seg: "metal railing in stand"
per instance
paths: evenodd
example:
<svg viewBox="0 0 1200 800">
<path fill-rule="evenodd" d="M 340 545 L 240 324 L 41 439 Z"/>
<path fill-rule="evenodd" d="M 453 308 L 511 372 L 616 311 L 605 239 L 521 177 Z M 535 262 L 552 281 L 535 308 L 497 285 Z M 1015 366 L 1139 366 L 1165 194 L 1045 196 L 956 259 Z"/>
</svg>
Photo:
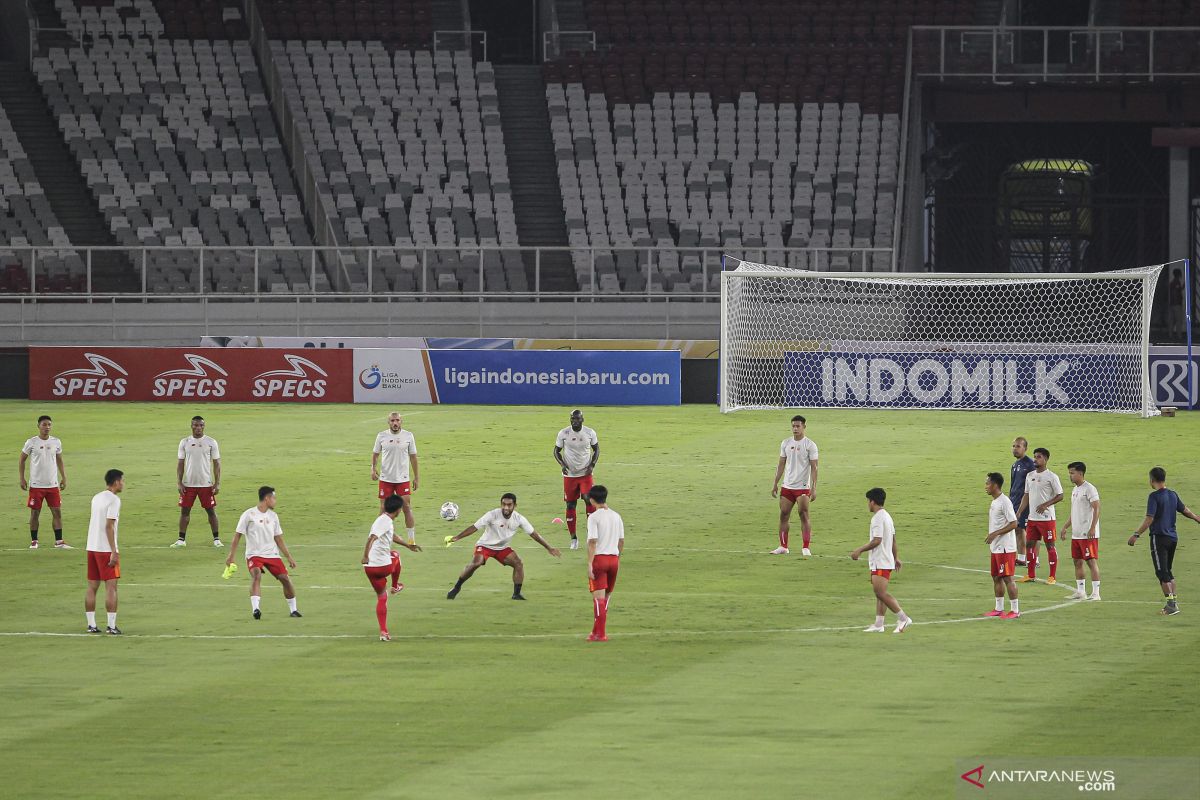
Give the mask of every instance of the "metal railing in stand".
<svg viewBox="0 0 1200 800">
<path fill-rule="evenodd" d="M 595 31 L 588 30 L 570 31 L 549 30 L 543 32 L 542 51 L 542 62 L 547 61 L 561 57 L 563 53 L 570 50 L 593 51 L 597 50 L 597 40 Z"/>
<path fill-rule="evenodd" d="M 488 61 L 488 35 L 486 31 L 476 30 L 438 30 L 433 32 L 433 50 L 435 54 L 442 51 L 456 52 L 465 51 L 469 53 L 474 60 Z"/>
</svg>

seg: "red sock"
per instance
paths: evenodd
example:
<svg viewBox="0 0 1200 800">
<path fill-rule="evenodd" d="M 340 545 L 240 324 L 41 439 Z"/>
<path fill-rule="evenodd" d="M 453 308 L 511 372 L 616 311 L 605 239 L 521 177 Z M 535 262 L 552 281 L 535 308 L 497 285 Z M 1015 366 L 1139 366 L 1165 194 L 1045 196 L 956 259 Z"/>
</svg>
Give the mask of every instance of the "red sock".
<svg viewBox="0 0 1200 800">
<path fill-rule="evenodd" d="M 802 530 L 802 540 L 804 548 L 809 548 L 811 541 L 811 530 Z"/>
<path fill-rule="evenodd" d="M 377 598 L 376 609 L 376 613 L 381 633 L 387 633 L 387 600 L 386 595 L 379 595 Z"/>
<path fill-rule="evenodd" d="M 1036 568 L 1038 560 L 1036 552 L 1027 551 L 1027 573 L 1029 578 L 1034 578 L 1036 573 Z"/>
<path fill-rule="evenodd" d="M 1050 573 L 1051 578 L 1056 578 L 1057 563 L 1058 565 L 1057 551 L 1055 547 L 1048 547 L 1047 550 Z"/>
<path fill-rule="evenodd" d="M 398 584 L 401 568 L 401 563 L 398 558 L 392 562 L 391 583 L 392 588 L 396 588 Z"/>
<path fill-rule="evenodd" d="M 597 599 L 594 598 L 594 625 L 592 633 L 597 636 L 606 636 L 607 598 Z"/>
<path fill-rule="evenodd" d="M 566 510 L 566 515 L 565 517 L 568 530 L 572 538 L 576 537 L 577 524 L 576 517 L 576 512 L 575 508 L 569 507 Z"/>
<path fill-rule="evenodd" d="M 789 531 L 784 529 L 780 529 L 779 536 L 780 546 L 787 550 L 788 547 Z"/>
</svg>

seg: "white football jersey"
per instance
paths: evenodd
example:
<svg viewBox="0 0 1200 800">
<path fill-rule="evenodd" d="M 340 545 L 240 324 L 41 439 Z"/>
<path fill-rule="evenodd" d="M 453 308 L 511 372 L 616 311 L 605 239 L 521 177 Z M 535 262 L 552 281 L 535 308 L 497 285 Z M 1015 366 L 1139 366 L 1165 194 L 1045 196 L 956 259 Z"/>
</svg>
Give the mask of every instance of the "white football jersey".
<svg viewBox="0 0 1200 800">
<path fill-rule="evenodd" d="M 409 431 L 403 429 L 398 433 L 393 434 L 390 429 L 378 434 L 372 452 L 381 455 L 379 468 L 380 480 L 391 483 L 404 483 L 410 481 L 410 468 L 409 455 L 417 455 L 415 439 Z"/>
<path fill-rule="evenodd" d="M 998 530 L 1013 522 L 1017 522 L 1017 517 L 1011 501 L 1008 496 L 1002 494 L 990 503 L 988 519 L 988 533 Z M 1015 529 L 993 539 L 989 546 L 991 553 L 1015 553 L 1017 549 Z"/>
<path fill-rule="evenodd" d="M 588 515 L 587 520 L 587 540 L 597 542 L 595 551 L 597 555 L 620 555 L 618 543 L 624 539 L 624 533 L 623 520 L 618 513 L 609 508 L 601 508 Z"/>
<path fill-rule="evenodd" d="M 380 514 L 372 525 L 370 533 L 372 539 L 368 557 L 368 566 L 376 567 L 390 565 L 394 532 L 394 520 L 385 514 Z"/>
<path fill-rule="evenodd" d="M 881 508 L 873 516 L 870 523 L 869 538 L 873 539 L 878 537 L 882 540 L 879 545 L 868 552 L 868 564 L 870 570 L 885 569 L 895 569 L 895 560 L 892 549 L 895 536 L 894 521 L 886 510 Z"/>
<path fill-rule="evenodd" d="M 493 549 L 502 550 L 508 546 L 518 529 L 524 530 L 527 534 L 531 534 L 535 531 L 533 525 L 519 513 L 514 510 L 511 516 L 506 519 L 501 509 L 497 508 L 482 516 L 473 526 L 484 533 L 475 544 Z"/>
<path fill-rule="evenodd" d="M 236 532 L 242 534 L 246 539 L 246 557 L 280 558 L 280 554 L 273 537 L 283 535 L 278 516 L 274 510 L 259 511 L 257 506 L 246 510 L 241 516 L 236 527 Z"/>
<path fill-rule="evenodd" d="M 1056 519 L 1055 506 L 1051 505 L 1043 512 L 1038 512 L 1037 507 L 1041 504 L 1047 502 L 1057 495 L 1063 494 L 1063 488 L 1059 478 L 1056 474 L 1047 469 L 1041 472 L 1033 471 L 1026 476 L 1026 489 L 1029 520 L 1034 521 L 1048 521 Z"/>
<path fill-rule="evenodd" d="M 197 438 L 189 435 L 181 440 L 178 450 L 178 458 L 184 460 L 183 483 L 185 487 L 196 488 L 212 487 L 214 483 L 213 462 L 220 459 L 219 447 L 215 439 L 207 435 Z"/>
<path fill-rule="evenodd" d="M 86 550 L 96 552 L 113 552 L 114 548 L 110 547 L 106 533 L 107 520 L 114 520 L 114 544 L 117 544 L 119 518 L 121 501 L 118 495 L 106 489 L 94 496 L 91 502 L 91 511 Z M 119 553 L 119 546 L 114 549 Z"/>
<path fill-rule="evenodd" d="M 811 461 L 818 460 L 818 449 L 816 444 L 806 436 L 797 442 L 792 436 L 782 441 L 780 452 L 780 457 L 785 459 L 785 470 L 782 482 L 783 488 L 797 490 L 811 488 Z"/>
<path fill-rule="evenodd" d="M 28 439 L 21 450 L 26 454 L 29 467 L 29 488 L 42 489 L 59 488 L 59 479 L 56 457 L 62 453 L 61 441 L 53 435 L 44 440 L 37 436 Z"/>
<path fill-rule="evenodd" d="M 1097 488 L 1085 480 L 1082 484 L 1073 488 L 1071 496 L 1071 517 L 1072 539 L 1087 539 L 1093 519 L 1094 513 L 1092 503 L 1099 501 L 1100 497 Z M 1095 539 L 1100 537 L 1100 522 L 1096 521 Z"/>
<path fill-rule="evenodd" d="M 585 475 L 592 458 L 592 446 L 598 445 L 598 438 L 594 430 L 583 425 L 578 433 L 569 426 L 559 432 L 556 441 L 556 446 L 562 450 L 562 457 L 567 467 L 566 477 L 581 477 Z"/>
</svg>

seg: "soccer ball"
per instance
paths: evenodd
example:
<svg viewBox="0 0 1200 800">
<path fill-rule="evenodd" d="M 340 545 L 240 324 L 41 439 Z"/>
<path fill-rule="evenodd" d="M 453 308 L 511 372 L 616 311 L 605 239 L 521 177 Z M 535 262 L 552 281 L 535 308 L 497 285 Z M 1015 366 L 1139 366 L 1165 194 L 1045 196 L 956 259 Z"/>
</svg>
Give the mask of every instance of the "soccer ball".
<svg viewBox="0 0 1200 800">
<path fill-rule="evenodd" d="M 441 506 L 440 513 L 441 518 L 447 521 L 453 521 L 458 519 L 459 515 L 459 508 L 457 504 L 453 502 L 446 502 Z"/>
</svg>

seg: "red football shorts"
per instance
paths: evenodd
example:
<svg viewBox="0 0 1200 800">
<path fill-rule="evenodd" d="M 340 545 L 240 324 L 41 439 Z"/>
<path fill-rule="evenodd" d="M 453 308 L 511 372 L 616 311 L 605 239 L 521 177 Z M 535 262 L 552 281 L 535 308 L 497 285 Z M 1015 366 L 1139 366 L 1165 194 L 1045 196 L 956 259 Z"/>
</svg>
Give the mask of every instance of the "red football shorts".
<svg viewBox="0 0 1200 800">
<path fill-rule="evenodd" d="M 398 575 L 400 571 L 401 567 L 399 554 L 394 551 L 391 554 L 391 564 L 382 566 L 364 566 L 364 570 L 373 589 L 378 593 L 383 591 L 389 578 L 394 573 Z"/>
<path fill-rule="evenodd" d="M 1073 559 L 1088 560 L 1094 560 L 1098 558 L 1098 551 L 1099 539 L 1071 539 L 1071 554 Z"/>
<path fill-rule="evenodd" d="M 588 580 L 589 591 L 594 592 L 600 590 L 605 590 L 607 594 L 612 592 L 616 583 L 619 566 L 619 556 L 613 555 L 596 555 L 593 560 L 592 571 L 595 577 Z"/>
<path fill-rule="evenodd" d="M 287 570 L 281 558 L 270 558 L 255 556 L 249 558 L 247 563 L 250 569 L 258 569 L 268 571 L 272 576 L 279 577 L 288 575 Z"/>
<path fill-rule="evenodd" d="M 781 497 L 786 499 L 794 503 L 797 502 L 800 497 L 808 497 L 811 493 L 811 489 L 797 489 L 781 488 Z"/>
<path fill-rule="evenodd" d="M 1035 543 L 1044 539 L 1048 546 L 1053 546 L 1056 536 L 1056 520 L 1039 521 L 1029 520 L 1026 526 L 1026 539 L 1027 543 Z"/>
<path fill-rule="evenodd" d="M 212 487 L 185 487 L 184 492 L 180 497 L 178 505 L 182 508 L 192 508 L 196 500 L 199 499 L 201 507 L 205 510 L 215 508 L 216 502 L 216 497 Z"/>
<path fill-rule="evenodd" d="M 893 570 L 891 569 L 877 569 L 869 571 L 872 577 L 877 576 L 882 577 L 886 579 L 890 579 L 890 576 Z"/>
<path fill-rule="evenodd" d="M 110 567 L 109 562 L 112 554 L 108 552 L 90 551 L 86 551 L 87 559 L 87 579 L 95 581 L 106 581 L 120 578 L 120 564 Z"/>
<path fill-rule="evenodd" d="M 510 546 L 499 550 L 484 546 L 477 546 L 475 549 L 475 555 L 483 557 L 485 564 L 488 559 L 495 559 L 502 563 L 506 561 L 508 557 L 515 553 Z"/>
<path fill-rule="evenodd" d="M 405 497 L 411 496 L 411 483 L 407 481 L 399 483 L 393 483 L 381 480 L 379 483 L 379 499 L 385 499 L 393 494 Z"/>
<path fill-rule="evenodd" d="M 28 497 L 27 506 L 32 509 L 39 509 L 43 506 L 43 501 L 51 508 L 61 508 L 61 496 L 59 488 L 55 487 L 53 488 L 30 488 L 28 491 Z"/>
<path fill-rule="evenodd" d="M 1015 574 L 1016 558 L 1016 552 L 1010 553 L 991 553 L 990 573 L 992 577 L 1010 577 Z"/>
<path fill-rule="evenodd" d="M 564 501 L 569 502 L 576 501 L 582 498 L 594 485 L 594 476 L 590 475 L 579 477 L 570 477 L 564 476 L 563 480 L 564 492 Z"/>
</svg>

